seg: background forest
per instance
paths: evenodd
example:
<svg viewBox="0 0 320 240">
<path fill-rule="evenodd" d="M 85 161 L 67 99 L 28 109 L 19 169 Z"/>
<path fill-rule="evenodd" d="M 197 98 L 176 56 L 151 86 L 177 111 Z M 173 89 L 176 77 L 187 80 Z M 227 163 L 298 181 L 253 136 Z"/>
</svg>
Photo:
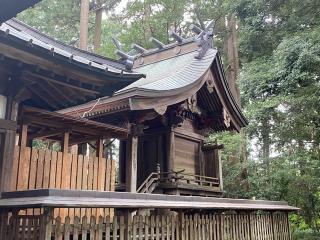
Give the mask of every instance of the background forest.
<svg viewBox="0 0 320 240">
<path fill-rule="evenodd" d="M 259 199 L 284 200 L 293 205 L 301 208 L 300 214 L 291 216 L 293 230 L 296 239 L 316 239 L 320 228 L 320 59 L 320 0 L 212 0 L 208 1 L 198 0 L 141 0 L 131 1 L 109 0 L 91 0 L 88 6 L 88 35 L 83 46 L 79 38 L 81 1 L 83 5 L 87 0 L 43 0 L 38 6 L 19 15 L 19 19 L 64 42 L 87 49 L 109 57 L 115 57 L 111 36 L 116 36 L 121 41 L 123 48 L 129 51 L 132 43 L 140 44 L 146 48 L 150 47 L 149 37 L 154 36 L 166 44 L 172 40 L 168 32 L 173 30 L 186 37 L 192 35 L 189 27 L 192 22 L 202 27 L 210 20 L 214 20 L 215 45 L 223 54 L 225 67 L 229 84 L 240 91 L 242 108 L 251 124 L 240 134 L 233 133 L 213 135 L 208 141 L 217 141 L 224 144 L 223 156 L 224 168 L 224 183 L 227 197 L 254 198 Z"/>
</svg>

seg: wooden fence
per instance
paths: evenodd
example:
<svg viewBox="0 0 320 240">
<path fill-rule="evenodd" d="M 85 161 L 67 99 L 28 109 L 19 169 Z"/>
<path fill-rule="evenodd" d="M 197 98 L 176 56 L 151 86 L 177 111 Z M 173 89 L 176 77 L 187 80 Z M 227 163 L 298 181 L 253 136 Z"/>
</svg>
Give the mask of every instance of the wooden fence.
<svg viewBox="0 0 320 240">
<path fill-rule="evenodd" d="M 55 218 L 49 221 L 49 224 L 43 224 L 46 222 L 44 216 L 19 216 L 7 218 L 2 216 L 0 226 L 0 239 L 13 240 L 37 239 L 42 240 L 130 240 L 198 240 L 290 240 L 290 230 L 287 213 L 256 213 L 243 213 L 239 214 L 225 213 L 202 214 L 182 215 L 184 214 L 165 216 L 166 215 L 139 216 L 135 216 L 128 222 L 124 216 L 105 217 L 101 217 L 97 220 L 95 216 L 90 218 L 84 215 L 81 219 L 76 216 L 72 225 L 69 218 L 67 216 L 63 224 L 60 217 Z"/>
<path fill-rule="evenodd" d="M 68 153 L 65 159 L 62 152 L 58 152 L 49 150 L 41 150 L 33 148 L 25 147 L 21 149 L 16 145 L 14 152 L 13 169 L 11 181 L 11 191 L 50 188 L 64 189 L 83 190 L 115 191 L 115 161 L 103 158 L 93 157 L 89 157 L 81 155 L 77 155 Z M 72 220 L 74 215 L 75 216 L 81 217 L 87 214 L 99 216 L 100 215 L 105 216 L 111 214 L 112 215 L 113 210 L 105 209 L 66 209 Z M 63 211 L 57 208 L 55 216 L 59 215 Z M 37 209 L 34 214 L 41 213 Z M 63 165 L 67 168 L 63 172 Z M 62 213 L 62 217 L 66 216 Z"/>
</svg>

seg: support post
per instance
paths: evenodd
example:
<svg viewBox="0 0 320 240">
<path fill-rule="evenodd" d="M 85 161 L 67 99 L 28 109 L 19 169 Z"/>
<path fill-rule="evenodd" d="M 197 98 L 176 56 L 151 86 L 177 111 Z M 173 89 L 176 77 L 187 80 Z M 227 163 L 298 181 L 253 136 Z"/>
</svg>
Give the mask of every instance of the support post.
<svg viewBox="0 0 320 240">
<path fill-rule="evenodd" d="M 98 159 L 103 158 L 103 139 L 98 139 L 96 143 L 97 147 L 96 153 L 96 157 L 100 158 Z"/>
<path fill-rule="evenodd" d="M 273 212 L 271 212 L 272 218 L 271 217 L 272 221 L 272 234 L 273 238 L 271 239 L 276 239 L 276 232 L 275 225 L 275 221 L 274 216 L 275 218 L 275 213 Z"/>
<path fill-rule="evenodd" d="M 120 142 L 119 149 L 119 177 L 120 183 L 125 183 L 126 181 L 126 141 L 121 140 Z"/>
<path fill-rule="evenodd" d="M 167 147 L 168 145 L 167 152 L 167 169 L 168 172 L 172 170 L 174 170 L 174 153 L 175 149 L 174 136 L 174 132 L 172 128 L 170 128 L 168 133 L 167 134 Z"/>
<path fill-rule="evenodd" d="M 126 240 L 130 240 L 131 238 L 131 231 L 130 227 L 132 222 L 133 215 L 132 211 L 128 210 L 130 209 L 125 209 L 123 213 L 124 213 L 125 225 L 126 226 L 125 229 L 125 235 L 124 239 Z"/>
<path fill-rule="evenodd" d="M 63 189 L 68 189 L 69 181 L 70 180 L 68 176 L 70 175 L 70 171 L 69 166 L 70 165 L 69 160 L 68 152 L 69 138 L 70 135 L 69 132 L 65 132 L 63 135 L 62 143 L 61 144 L 61 148 L 63 156 L 62 172 L 61 187 Z"/>
<path fill-rule="evenodd" d="M 7 235 L 8 219 L 8 211 L 5 209 L 1 209 L 0 212 L 0 239 L 6 239 L 7 237 L 6 233 Z"/>
<path fill-rule="evenodd" d="M 11 191 L 11 181 L 12 177 L 13 161 L 14 149 L 16 138 L 16 130 L 4 128 L 3 131 L 4 132 L 1 140 L 3 145 L 0 151 L 0 191 Z M 7 97 L 6 112 L 5 119 L 14 122 L 16 122 L 18 111 L 18 104 L 11 95 Z"/>
<path fill-rule="evenodd" d="M 126 170 L 126 191 L 129 192 L 136 192 L 137 188 L 137 159 L 138 141 L 138 137 L 131 135 L 129 135 L 128 140 L 126 146 L 126 161 L 127 165 Z"/>
<path fill-rule="evenodd" d="M 54 212 L 53 214 L 53 208 L 46 208 L 45 207 L 44 212 L 41 216 L 40 231 L 40 240 L 51 240 L 52 230 L 52 220 Z"/>
<path fill-rule="evenodd" d="M 180 231 L 179 234 L 181 240 L 185 240 L 185 218 L 184 213 L 180 210 L 178 213 L 178 217 L 181 228 L 180 226 L 179 231 Z"/>
<path fill-rule="evenodd" d="M 71 160 L 69 157 L 68 146 L 69 148 L 69 140 L 70 134 L 69 132 L 65 132 L 63 135 L 63 138 L 61 143 L 62 157 L 62 165 L 61 184 L 61 189 L 69 189 L 70 187 L 70 174 Z M 67 210 L 69 209 L 61 209 L 60 212 L 60 216 L 63 222 L 69 211 Z"/>
<path fill-rule="evenodd" d="M 17 184 L 17 190 L 26 190 L 28 187 L 29 164 L 29 162 L 26 155 L 26 150 L 28 134 L 28 125 L 23 123 L 21 126 L 21 128 L 19 136 L 19 142 L 20 148 L 18 173 Z"/>
<path fill-rule="evenodd" d="M 222 169 L 222 165 L 221 156 L 218 151 L 218 168 L 219 174 L 218 172 L 219 180 L 220 190 L 223 191 L 223 182 Z"/>
</svg>

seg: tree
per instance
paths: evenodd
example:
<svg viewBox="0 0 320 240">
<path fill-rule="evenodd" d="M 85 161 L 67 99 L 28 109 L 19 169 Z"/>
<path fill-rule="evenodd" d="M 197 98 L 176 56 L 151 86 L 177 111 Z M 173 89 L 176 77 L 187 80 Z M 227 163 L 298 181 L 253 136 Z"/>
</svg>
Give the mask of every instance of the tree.
<svg viewBox="0 0 320 240">
<path fill-rule="evenodd" d="M 81 0 L 81 4 L 80 19 L 80 28 L 79 39 L 80 37 L 79 47 L 82 49 L 87 50 L 88 46 L 88 33 L 89 15 L 89 0 Z"/>
</svg>

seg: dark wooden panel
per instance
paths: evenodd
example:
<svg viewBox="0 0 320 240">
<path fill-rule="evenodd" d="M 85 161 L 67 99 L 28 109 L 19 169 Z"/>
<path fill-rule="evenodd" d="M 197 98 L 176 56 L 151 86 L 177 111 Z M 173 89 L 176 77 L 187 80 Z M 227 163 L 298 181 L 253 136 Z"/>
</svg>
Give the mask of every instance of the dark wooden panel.
<svg viewBox="0 0 320 240">
<path fill-rule="evenodd" d="M 174 166 L 176 171 L 185 169 L 186 174 L 187 173 L 194 174 L 198 174 L 199 168 L 199 145 L 200 145 L 198 141 L 193 141 L 182 137 L 176 136 L 175 137 L 175 151 Z"/>
<path fill-rule="evenodd" d="M 205 176 L 219 178 L 219 162 L 218 149 L 208 149 L 203 151 L 204 169 Z"/>
<path fill-rule="evenodd" d="M 165 134 L 160 134 L 158 135 L 148 135 L 143 137 L 139 139 L 138 154 L 138 177 L 137 181 L 139 186 L 153 171 L 154 173 L 157 169 L 157 165 L 159 162 L 162 171 L 167 171 L 166 154 L 167 150 Z"/>
</svg>

